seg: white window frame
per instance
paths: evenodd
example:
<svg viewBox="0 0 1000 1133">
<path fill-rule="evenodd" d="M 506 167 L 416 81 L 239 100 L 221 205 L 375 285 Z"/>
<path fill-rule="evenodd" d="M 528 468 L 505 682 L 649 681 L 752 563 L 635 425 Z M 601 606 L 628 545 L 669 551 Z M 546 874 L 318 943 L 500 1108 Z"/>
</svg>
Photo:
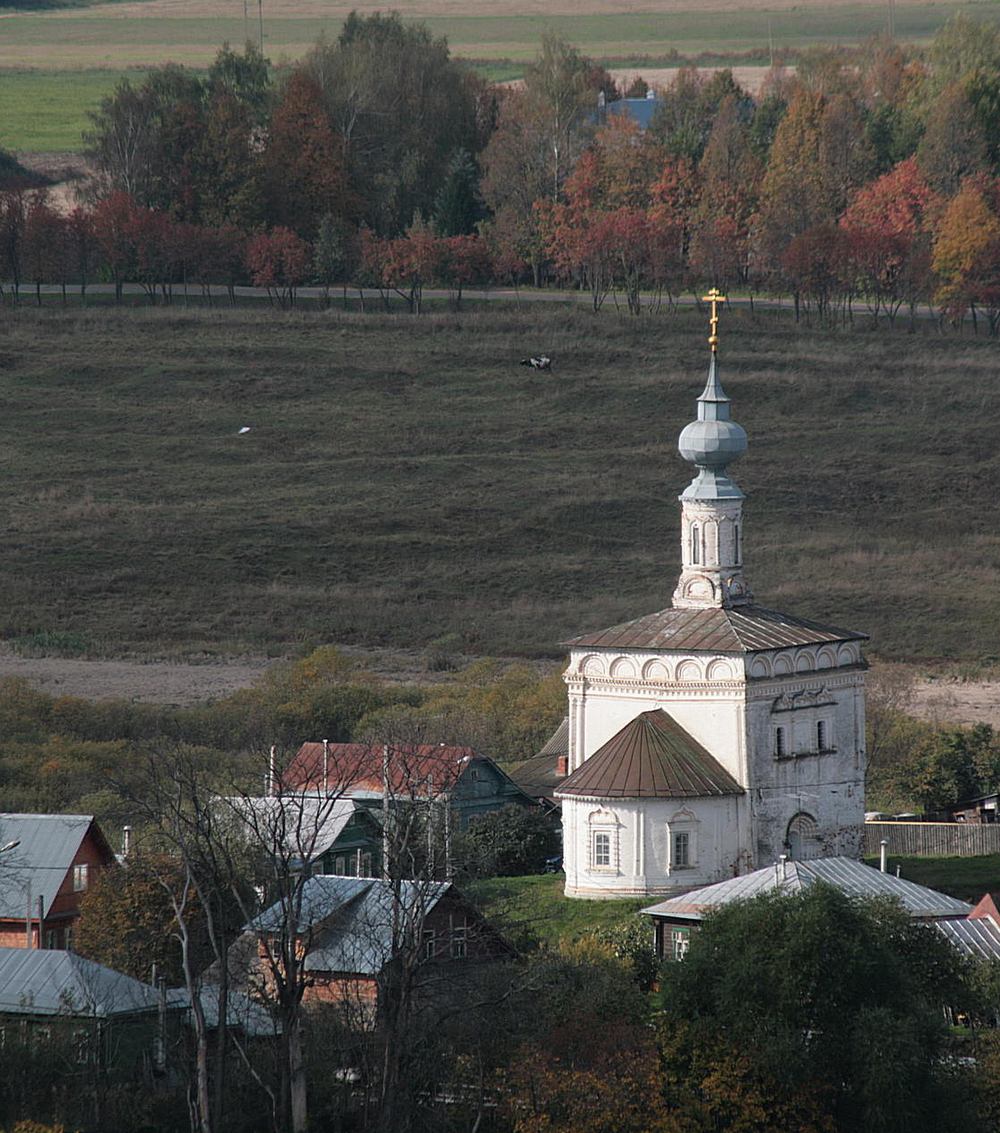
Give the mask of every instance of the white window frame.
<svg viewBox="0 0 1000 1133">
<path fill-rule="evenodd" d="M 674 962 L 681 962 L 686 956 L 690 946 L 690 939 L 691 929 L 679 926 L 671 926 L 671 957 Z"/>
<path fill-rule="evenodd" d="M 433 960 L 437 954 L 437 949 L 436 932 L 434 928 L 425 928 L 422 931 L 422 956 L 424 960 Z"/>
<path fill-rule="evenodd" d="M 591 847 L 592 865 L 594 869 L 608 869 L 612 868 L 613 852 L 613 840 L 610 830 L 592 830 L 591 837 Z"/>
<path fill-rule="evenodd" d="M 693 864 L 692 858 L 693 842 L 692 831 L 685 829 L 672 831 L 671 836 L 671 860 L 673 869 L 682 869 L 691 868 Z"/>
<path fill-rule="evenodd" d="M 468 923 L 465 916 L 452 914 L 450 920 L 450 950 L 452 959 L 465 959 L 468 955 Z"/>
<path fill-rule="evenodd" d="M 88 863 L 81 863 L 73 865 L 73 892 L 84 892 L 88 889 L 89 877 L 89 867 Z"/>
</svg>

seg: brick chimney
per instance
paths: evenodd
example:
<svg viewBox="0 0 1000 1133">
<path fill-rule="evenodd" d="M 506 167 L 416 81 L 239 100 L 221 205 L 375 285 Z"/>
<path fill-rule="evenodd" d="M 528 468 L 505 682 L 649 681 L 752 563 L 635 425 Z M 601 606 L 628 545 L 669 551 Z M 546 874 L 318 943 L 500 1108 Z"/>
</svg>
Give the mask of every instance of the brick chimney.
<svg viewBox="0 0 1000 1133">
<path fill-rule="evenodd" d="M 568 754 L 562 754 L 557 756 L 556 771 L 556 775 L 559 777 L 565 777 L 568 773 Z"/>
</svg>

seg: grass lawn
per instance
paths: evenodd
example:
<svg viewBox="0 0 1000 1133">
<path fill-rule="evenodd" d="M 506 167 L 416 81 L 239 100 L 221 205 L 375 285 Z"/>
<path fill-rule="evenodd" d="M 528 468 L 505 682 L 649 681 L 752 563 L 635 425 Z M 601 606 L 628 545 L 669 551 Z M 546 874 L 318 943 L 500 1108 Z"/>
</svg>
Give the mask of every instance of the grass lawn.
<svg viewBox="0 0 1000 1133">
<path fill-rule="evenodd" d="M 119 79 L 126 76 L 135 81 L 141 81 L 145 72 L 137 71 L 122 72 L 109 70 L 68 71 L 0 70 L 0 148 L 23 152 L 79 152 L 83 149 L 82 132 L 90 126 L 87 111 L 97 109 L 102 98 L 111 93 Z"/>
<path fill-rule="evenodd" d="M 553 305 L 421 316 L 257 309 L 34 309 L 0 309 L 0 466 L 4 493 L 0 637 L 69 633 L 97 653 L 282 652 L 329 641 L 420 648 L 448 633 L 470 654 L 560 656 L 564 639 L 668 606 L 679 568 L 677 496 L 692 474 L 676 455 L 676 436 L 693 414 L 707 364 L 704 318 L 691 310 L 634 319 Z M 868 630 L 877 654 L 914 659 L 996 660 L 1000 534 L 985 501 L 1000 493 L 998 342 L 891 330 L 826 331 L 793 326 L 787 313 L 727 313 L 722 357 L 725 383 L 751 444 L 735 475 L 747 494 L 746 573 L 761 604 Z M 556 360 L 550 376 L 520 367 L 519 358 L 542 350 Z"/>
<path fill-rule="evenodd" d="M 614 925 L 655 901 L 649 898 L 618 900 L 585 900 L 565 897 L 562 893 L 566 878 L 561 874 L 513 878 L 494 878 L 463 885 L 461 889 L 473 899 L 486 916 L 502 926 L 512 941 L 523 947 L 527 943 L 540 943 L 555 947 L 561 940 L 575 940 L 591 930 Z"/>
<path fill-rule="evenodd" d="M 901 865 L 901 876 L 905 879 L 949 894 L 974 904 L 987 892 L 1000 892 L 1000 855 L 986 855 L 973 857 L 961 857 L 955 856 L 935 858 L 889 856 L 888 868 L 894 872 L 897 864 Z M 878 859 L 865 859 L 868 865 L 878 866 Z"/>
</svg>

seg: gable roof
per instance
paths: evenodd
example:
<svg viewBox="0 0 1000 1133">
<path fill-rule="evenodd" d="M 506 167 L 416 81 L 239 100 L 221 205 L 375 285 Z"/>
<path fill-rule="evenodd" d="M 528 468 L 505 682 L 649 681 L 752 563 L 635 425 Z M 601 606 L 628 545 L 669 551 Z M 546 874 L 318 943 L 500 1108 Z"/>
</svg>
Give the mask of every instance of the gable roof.
<svg viewBox="0 0 1000 1133">
<path fill-rule="evenodd" d="M 941 920 L 935 922 L 935 926 L 959 952 L 972 959 L 1000 959 L 1000 926 L 990 917 L 975 917 L 970 914 L 969 918 Z"/>
<path fill-rule="evenodd" d="M 35 916 L 39 897 L 43 902 L 43 915 L 47 915 L 85 837 L 91 831 L 110 862 L 114 856 L 92 815 L 27 814 L 0 813 L 0 845 L 15 841 L 20 844 L 3 854 L 3 869 L 0 873 L 0 919 L 25 920 L 29 893 Z"/>
<path fill-rule="evenodd" d="M 298 934 L 314 933 L 313 943 L 305 961 L 306 970 L 376 975 L 391 958 L 393 950 L 394 893 L 392 885 L 379 879 L 321 875 L 310 878 L 303 888 Z M 397 923 L 412 924 L 420 922 L 452 887 L 450 882 L 426 882 L 403 881 L 395 883 L 399 886 L 399 908 L 395 910 Z M 261 913 L 247 926 L 249 930 L 260 933 L 281 930 L 283 909 L 277 903 Z"/>
<path fill-rule="evenodd" d="M 699 921 L 719 907 L 738 901 L 750 899 L 762 893 L 777 890 L 790 894 L 802 892 L 818 883 L 830 884 L 849 897 L 862 898 L 886 897 L 897 899 L 910 916 L 918 919 L 965 918 L 972 908 L 968 904 L 943 893 L 878 870 L 853 859 L 842 857 L 831 857 L 799 861 L 793 860 L 771 866 L 671 898 L 641 911 L 652 916 Z"/>
<path fill-rule="evenodd" d="M 745 793 L 739 783 L 708 751 L 663 709 L 655 709 L 638 715 L 593 754 L 558 787 L 556 796 L 584 796 L 598 798 L 700 798 Z"/>
<path fill-rule="evenodd" d="M 757 606 L 745 606 L 737 608 L 670 608 L 609 628 L 581 635 L 563 643 L 569 647 L 674 650 L 688 652 L 738 653 L 743 654 L 804 645 L 869 639 L 861 632 L 833 627 Z"/>
<path fill-rule="evenodd" d="M 248 825 L 258 822 L 267 829 L 268 840 L 273 843 L 280 839 L 284 850 L 304 861 L 310 861 L 321 856 L 334 845 L 355 814 L 379 830 L 378 819 L 369 810 L 351 798 L 302 793 L 304 794 L 230 798 L 227 805 Z"/>
<path fill-rule="evenodd" d="M 566 772 L 559 773 L 559 760 L 567 758 L 569 747 L 569 716 L 563 718 L 562 722 L 538 754 L 517 764 L 510 772 L 510 778 L 520 789 L 533 798 L 552 798 L 556 787 L 567 779 Z"/>
<path fill-rule="evenodd" d="M 283 776 L 286 784 L 313 789 L 325 789 L 351 795 L 375 794 L 379 796 L 383 793 L 384 747 L 388 746 L 388 774 L 391 793 L 398 794 L 435 795 L 451 790 L 472 761 L 485 758 L 470 747 L 426 744 L 377 744 L 308 742 L 302 744 Z"/>
<path fill-rule="evenodd" d="M 103 1018 L 156 1010 L 160 1001 L 156 988 L 68 951 L 19 948 L 0 948 L 0 1013 L 13 1014 L 83 1016 Z"/>
</svg>

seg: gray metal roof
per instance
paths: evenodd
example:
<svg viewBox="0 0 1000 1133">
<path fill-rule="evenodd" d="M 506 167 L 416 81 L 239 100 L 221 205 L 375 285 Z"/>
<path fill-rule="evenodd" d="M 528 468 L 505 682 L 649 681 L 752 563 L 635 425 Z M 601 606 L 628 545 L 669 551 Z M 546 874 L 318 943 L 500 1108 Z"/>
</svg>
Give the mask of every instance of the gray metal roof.
<svg viewBox="0 0 1000 1133">
<path fill-rule="evenodd" d="M 304 887 L 298 934 L 303 936 L 311 930 L 314 935 L 305 963 L 306 970 L 375 975 L 383 969 L 393 953 L 393 931 L 394 895 L 390 884 L 381 880 L 321 875 L 310 878 Z M 399 885 L 399 903 L 397 925 L 418 925 L 451 887 L 451 882 L 427 882 L 401 881 Z M 260 914 L 247 928 L 262 934 L 280 929 L 283 917 L 281 905 L 274 905 Z"/>
<path fill-rule="evenodd" d="M 0 919 L 25 919 L 30 893 L 33 915 L 37 915 L 38 897 L 43 898 L 43 914 L 47 914 L 94 819 L 88 815 L 65 815 L 0 813 L 0 846 L 16 840 L 20 843 L 17 847 L 4 853 L 0 859 Z"/>
<path fill-rule="evenodd" d="M 281 1032 L 280 1023 L 271 1016 L 265 1007 L 237 989 L 230 987 L 227 992 L 227 1013 L 228 1026 L 241 1028 L 246 1035 L 253 1037 L 272 1037 Z M 207 1027 L 212 1030 L 219 1024 L 219 987 L 214 984 L 203 984 L 200 989 L 199 996 Z M 166 995 L 169 1006 L 190 1009 L 191 998 L 185 988 L 168 989 Z"/>
<path fill-rule="evenodd" d="M 935 923 L 935 927 L 963 954 L 974 959 L 1000 959 L 1000 929 L 991 918 L 977 917 L 970 919 L 942 920 Z"/>
<path fill-rule="evenodd" d="M 733 777 L 706 749 L 662 708 L 640 713 L 595 752 L 558 787 L 556 796 L 582 796 L 592 798 L 698 798 L 742 794 L 744 790 Z"/>
<path fill-rule="evenodd" d="M 159 1000 L 156 988 L 67 951 L 12 948 L 0 948 L 0 1013 L 49 1016 L 54 1015 L 97 1017 L 103 1018 L 156 1010 Z"/>
<path fill-rule="evenodd" d="M 672 650 L 687 652 L 751 653 L 804 645 L 868 639 L 865 633 L 825 625 L 757 606 L 745 606 L 731 609 L 715 608 L 670 608 L 613 627 L 579 636 L 563 643 L 569 647 Z"/>
<path fill-rule="evenodd" d="M 267 796 L 251 798 L 231 798 L 227 800 L 234 813 L 248 825 L 256 824 L 267 831 L 269 842 L 282 844 L 286 852 L 293 854 L 301 861 L 311 861 L 331 848 L 357 810 L 365 810 L 352 799 L 320 794 L 297 793 L 289 796 Z"/>
<path fill-rule="evenodd" d="M 734 902 L 753 898 L 762 893 L 776 890 L 790 894 L 802 892 L 819 882 L 829 884 L 848 896 L 858 898 L 888 897 L 896 899 L 911 917 L 918 919 L 963 918 L 971 911 L 971 905 L 945 894 L 878 870 L 853 859 L 842 857 L 832 857 L 800 861 L 786 861 L 783 874 L 780 863 L 663 901 L 641 911 L 654 916 L 700 920 L 715 909 Z"/>
<path fill-rule="evenodd" d="M 537 756 L 564 755 L 569 753 L 569 717 L 565 716 L 557 729 L 539 752 Z"/>
</svg>

